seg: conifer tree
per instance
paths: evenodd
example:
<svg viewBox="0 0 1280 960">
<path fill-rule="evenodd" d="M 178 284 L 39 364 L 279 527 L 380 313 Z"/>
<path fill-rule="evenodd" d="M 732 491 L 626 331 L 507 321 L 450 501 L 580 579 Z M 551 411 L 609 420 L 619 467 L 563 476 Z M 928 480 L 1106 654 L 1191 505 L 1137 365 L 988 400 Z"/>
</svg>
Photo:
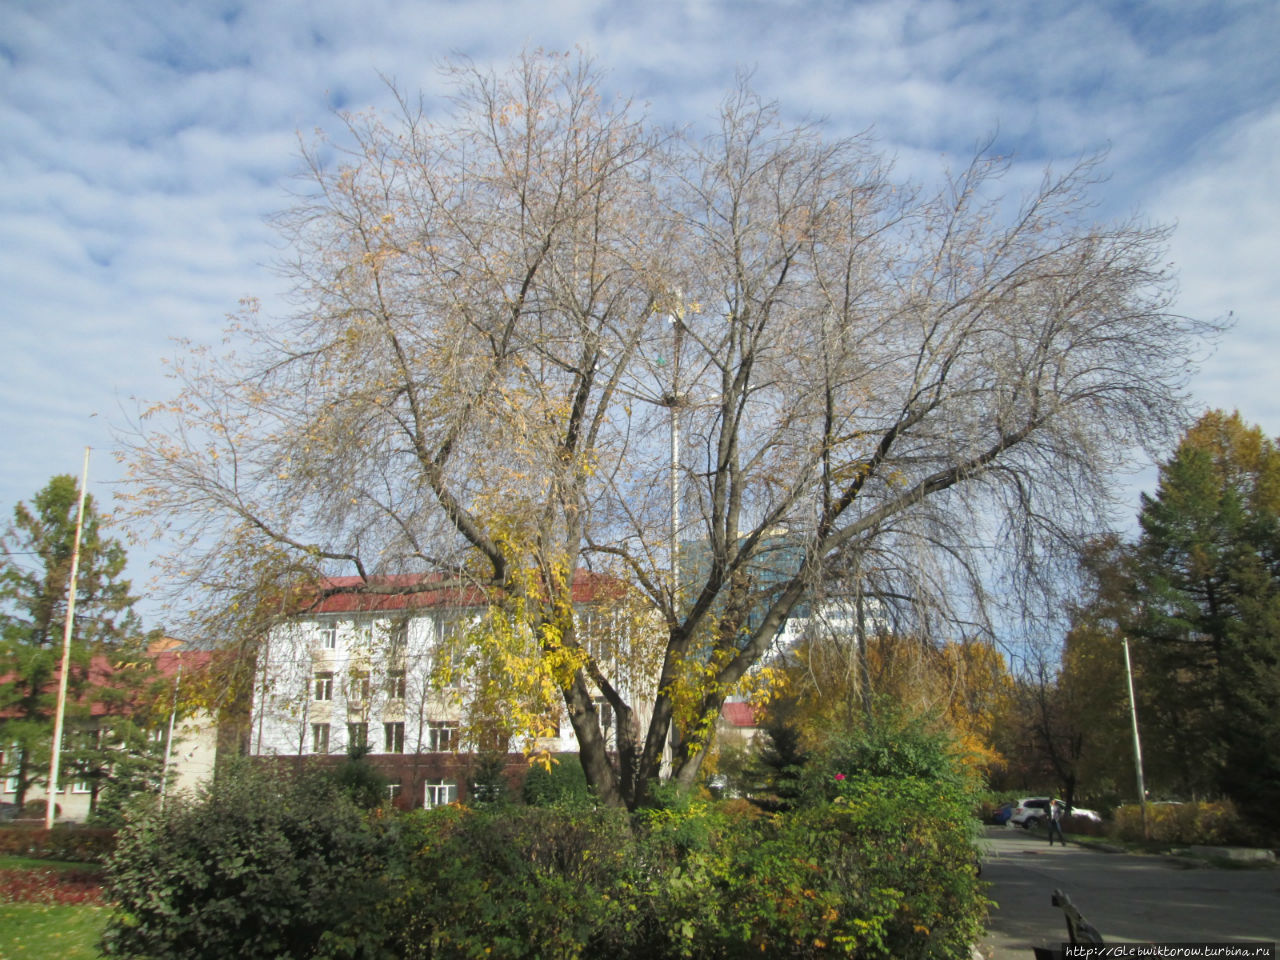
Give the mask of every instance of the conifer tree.
<svg viewBox="0 0 1280 960">
<path fill-rule="evenodd" d="M 1144 498 L 1134 574 L 1139 615 L 1133 629 L 1141 640 L 1142 682 L 1155 763 L 1176 790 L 1190 795 L 1226 792 L 1246 811 L 1276 823 L 1280 795 L 1280 718 L 1274 706 L 1280 699 L 1280 449 L 1256 427 L 1245 424 L 1239 415 L 1212 411 L 1190 429 L 1170 460 L 1162 466 L 1156 496 Z"/>
<path fill-rule="evenodd" d="M 78 504 L 78 486 L 73 476 L 57 475 L 28 503 L 15 506 L 12 524 L 0 540 L 0 749 L 4 753 L 3 773 L 16 783 L 17 803 L 23 805 L 30 787 L 47 779 Z M 103 532 L 103 521 L 92 498 L 86 496 L 68 684 L 68 716 L 62 782 L 68 773 L 94 782 L 108 777 L 103 751 L 115 749 L 91 729 L 91 702 L 122 708 L 128 695 L 119 682 L 128 672 L 93 670 L 95 654 L 114 667 L 139 659 L 144 643 L 128 580 L 123 579 L 127 555 L 121 543 Z"/>
</svg>

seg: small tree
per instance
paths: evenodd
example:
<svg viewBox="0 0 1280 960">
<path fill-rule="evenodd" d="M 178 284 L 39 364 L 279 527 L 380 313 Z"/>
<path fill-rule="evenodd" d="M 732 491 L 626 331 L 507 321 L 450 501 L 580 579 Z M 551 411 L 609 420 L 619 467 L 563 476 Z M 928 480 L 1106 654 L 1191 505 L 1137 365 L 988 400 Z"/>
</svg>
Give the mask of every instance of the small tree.
<svg viewBox="0 0 1280 960">
<path fill-rule="evenodd" d="M 379 807 L 388 801 L 390 780 L 369 761 L 367 756 L 371 747 L 367 744 L 349 744 L 346 758 L 332 771 L 332 779 L 340 791 L 361 809 L 371 809 Z"/>
</svg>

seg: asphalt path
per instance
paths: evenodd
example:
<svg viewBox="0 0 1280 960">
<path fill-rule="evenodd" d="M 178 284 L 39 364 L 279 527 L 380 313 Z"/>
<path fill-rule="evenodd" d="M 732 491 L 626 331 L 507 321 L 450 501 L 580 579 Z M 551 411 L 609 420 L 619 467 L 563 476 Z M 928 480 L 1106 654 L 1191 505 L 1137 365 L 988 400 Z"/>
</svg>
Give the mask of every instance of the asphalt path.
<svg viewBox="0 0 1280 960">
<path fill-rule="evenodd" d="M 1280 867 L 1240 869 L 1188 865 L 1187 861 L 1169 857 L 1111 853 L 1074 845 L 1049 847 L 1044 833 L 1030 833 L 1017 827 L 987 827 L 982 877 L 992 885 L 988 894 L 996 903 L 988 923 L 988 934 L 977 947 L 986 960 L 1030 960 L 1035 946 L 1054 947 L 1066 940 L 1066 929 L 1062 911 L 1050 904 L 1054 889 L 1062 889 L 1107 942 L 1191 942 L 1280 941 Z"/>
</svg>

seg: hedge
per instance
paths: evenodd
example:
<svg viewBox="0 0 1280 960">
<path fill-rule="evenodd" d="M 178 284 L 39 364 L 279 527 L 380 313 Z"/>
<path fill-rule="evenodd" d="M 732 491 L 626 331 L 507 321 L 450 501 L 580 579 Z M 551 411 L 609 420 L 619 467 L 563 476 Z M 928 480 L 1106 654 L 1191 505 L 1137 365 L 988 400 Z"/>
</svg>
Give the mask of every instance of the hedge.
<svg viewBox="0 0 1280 960">
<path fill-rule="evenodd" d="M 6 854 L 72 862 L 105 863 L 115 849 L 116 833 L 115 829 L 86 827 L 75 825 L 55 825 L 51 831 L 35 824 L 15 824 L 0 827 L 0 854 Z"/>
<path fill-rule="evenodd" d="M 1162 843 L 1187 845 L 1196 844 L 1212 845 L 1249 843 L 1253 838 L 1231 802 L 1226 800 L 1211 802 L 1157 803 L 1147 804 L 1147 821 L 1150 840 Z M 1142 809 L 1137 803 L 1120 807 L 1116 810 L 1110 833 L 1119 839 L 1137 841 L 1144 840 Z"/>
</svg>

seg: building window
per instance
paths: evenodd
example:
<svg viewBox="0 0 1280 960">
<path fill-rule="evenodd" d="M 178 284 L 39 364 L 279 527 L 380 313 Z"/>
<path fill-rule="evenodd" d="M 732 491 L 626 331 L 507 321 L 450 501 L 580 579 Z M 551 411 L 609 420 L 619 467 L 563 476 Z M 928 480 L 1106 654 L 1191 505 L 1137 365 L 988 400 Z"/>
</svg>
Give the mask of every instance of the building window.
<svg viewBox="0 0 1280 960">
<path fill-rule="evenodd" d="M 18 793 L 18 777 L 21 755 L 19 746 L 15 742 L 10 752 L 0 752 L 0 771 L 5 771 L 10 774 L 5 779 L 3 785 L 4 792 L 11 793 Z M 12 764 L 11 770 L 6 764 Z"/>
<path fill-rule="evenodd" d="M 455 783 L 438 780 L 425 783 L 424 807 L 429 808 L 450 804 L 457 800 L 457 787 Z"/>
<path fill-rule="evenodd" d="M 428 729 L 428 752 L 449 752 L 458 748 L 458 724 L 454 722 L 430 722 Z"/>
<path fill-rule="evenodd" d="M 315 674 L 314 683 L 314 701 L 331 701 L 333 692 L 333 672 L 319 672 Z"/>
<path fill-rule="evenodd" d="M 86 781 L 76 781 L 71 784 L 70 791 L 73 794 L 91 794 L 92 790 L 91 785 Z"/>
<path fill-rule="evenodd" d="M 612 706 L 606 698 L 602 697 L 595 697 L 594 702 L 602 731 L 606 738 L 610 733 L 613 726 L 613 717 Z"/>
<path fill-rule="evenodd" d="M 330 724 L 326 723 L 314 723 L 311 725 L 312 743 L 312 752 L 319 754 L 328 753 L 329 749 Z"/>
<path fill-rule="evenodd" d="M 319 645 L 325 649 L 336 649 L 337 630 L 335 625 L 325 625 L 320 627 L 318 631 Z"/>
<path fill-rule="evenodd" d="M 387 783 L 388 799 L 393 802 L 399 798 L 402 792 L 402 783 L 398 780 L 394 780 Z"/>
<path fill-rule="evenodd" d="M 347 692 L 347 697 L 349 701 L 360 703 L 368 702 L 371 697 L 371 683 L 367 672 L 361 671 L 352 671 L 348 679 Z"/>
<path fill-rule="evenodd" d="M 16 768 L 12 775 L 8 776 L 4 779 L 2 788 L 5 793 L 17 793 L 17 784 Z M 0 771 L 7 771 L 6 763 L 10 758 L 9 754 L 0 751 Z M 16 764 L 16 755 L 14 759 Z M 16 748 L 14 752 L 16 754 Z"/>
<path fill-rule="evenodd" d="M 347 724 L 348 732 L 348 740 L 349 748 L 363 748 L 368 746 L 368 722 L 351 722 Z"/>
<path fill-rule="evenodd" d="M 466 666 L 461 637 L 463 633 L 461 628 L 456 629 L 451 625 L 440 625 L 437 635 L 441 638 L 437 642 L 432 654 L 433 661 L 432 666 L 433 675 L 436 682 L 455 689 L 462 687 Z"/>
<path fill-rule="evenodd" d="M 384 727 L 384 739 L 385 753 L 404 753 L 404 722 L 385 722 Z"/>
<path fill-rule="evenodd" d="M 393 669 L 388 672 L 387 683 L 387 692 L 390 699 L 395 700 L 404 700 L 406 693 L 406 676 L 404 668 Z"/>
</svg>

